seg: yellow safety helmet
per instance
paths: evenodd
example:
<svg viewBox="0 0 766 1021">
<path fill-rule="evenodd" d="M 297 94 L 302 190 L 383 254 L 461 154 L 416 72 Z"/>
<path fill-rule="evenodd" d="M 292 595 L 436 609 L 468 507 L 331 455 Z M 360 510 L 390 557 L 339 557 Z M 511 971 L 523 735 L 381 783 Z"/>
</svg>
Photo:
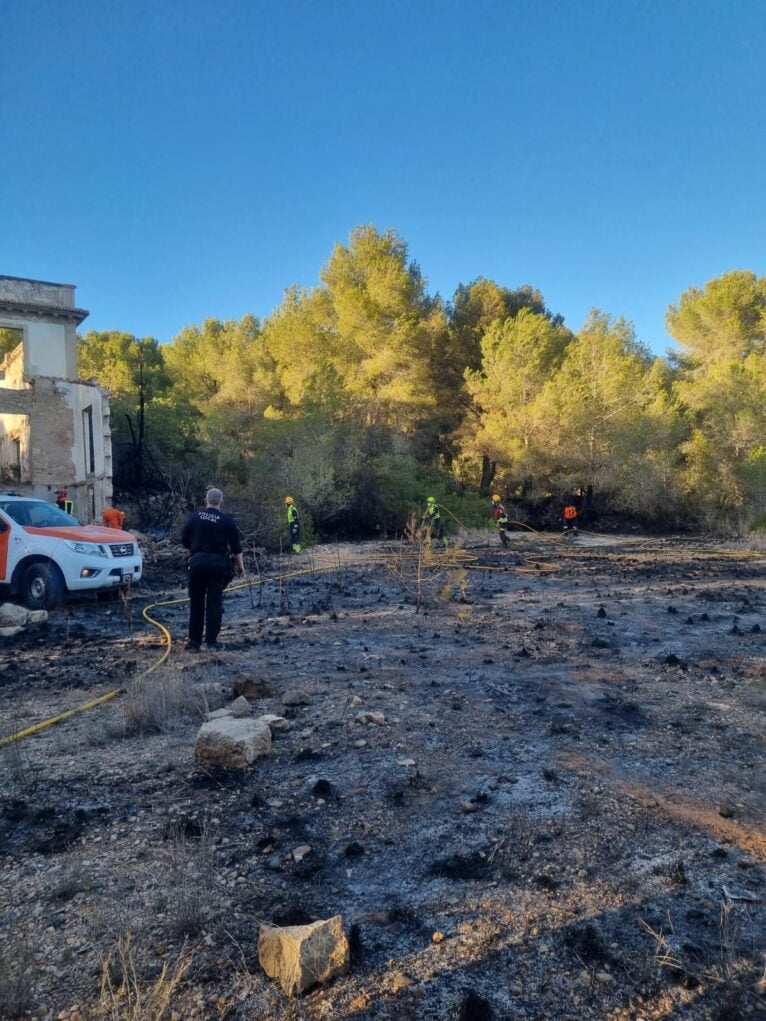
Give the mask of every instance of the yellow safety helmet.
<svg viewBox="0 0 766 1021">
<path fill-rule="evenodd" d="M 492 499 L 492 502 L 500 502 L 501 498 L 499 494 L 494 494 L 491 499 Z"/>
<path fill-rule="evenodd" d="M 295 502 L 293 497 L 291 496 L 286 496 L 284 500 L 285 505 L 291 505 Z"/>
</svg>

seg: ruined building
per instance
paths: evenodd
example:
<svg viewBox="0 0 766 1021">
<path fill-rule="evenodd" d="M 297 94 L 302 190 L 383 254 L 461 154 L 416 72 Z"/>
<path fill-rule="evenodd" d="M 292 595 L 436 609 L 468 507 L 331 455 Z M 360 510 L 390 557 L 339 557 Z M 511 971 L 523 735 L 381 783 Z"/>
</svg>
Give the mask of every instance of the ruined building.
<svg viewBox="0 0 766 1021">
<path fill-rule="evenodd" d="M 83 524 L 100 520 L 101 512 L 112 496 L 111 440 L 108 396 L 99 386 L 78 381 L 76 329 L 89 313 L 75 306 L 75 286 L 0 275 L 0 487 L 1 491 L 14 491 L 54 502 L 58 488 L 65 486 L 74 505 L 74 514 Z"/>
</svg>

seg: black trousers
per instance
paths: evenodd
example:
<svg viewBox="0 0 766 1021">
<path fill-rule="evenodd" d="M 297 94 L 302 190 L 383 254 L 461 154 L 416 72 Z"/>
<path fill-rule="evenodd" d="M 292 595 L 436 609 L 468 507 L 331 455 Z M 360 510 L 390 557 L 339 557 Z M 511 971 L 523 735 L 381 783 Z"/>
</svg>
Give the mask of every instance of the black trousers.
<svg viewBox="0 0 766 1021">
<path fill-rule="evenodd" d="M 430 519 L 429 521 L 430 535 L 441 541 L 443 540 L 445 535 L 443 521 L 439 518 L 435 519 Z"/>
<path fill-rule="evenodd" d="M 227 563 L 224 556 L 216 554 L 195 553 L 189 560 L 189 594 L 190 598 L 189 641 L 198 645 L 202 643 L 204 627 L 205 642 L 210 645 L 216 641 L 221 627 L 223 611 L 223 592 L 226 582 Z"/>
</svg>

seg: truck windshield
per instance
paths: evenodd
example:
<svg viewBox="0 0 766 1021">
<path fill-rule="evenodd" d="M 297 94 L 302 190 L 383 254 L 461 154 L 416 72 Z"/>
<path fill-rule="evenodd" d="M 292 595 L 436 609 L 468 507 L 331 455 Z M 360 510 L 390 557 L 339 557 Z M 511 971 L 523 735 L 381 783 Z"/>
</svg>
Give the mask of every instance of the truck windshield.
<svg viewBox="0 0 766 1021">
<path fill-rule="evenodd" d="M 41 528 L 79 526 L 79 522 L 72 516 L 64 512 L 54 505 L 38 500 L 19 500 L 7 501 L 0 499 L 0 510 L 21 526 Z"/>
</svg>

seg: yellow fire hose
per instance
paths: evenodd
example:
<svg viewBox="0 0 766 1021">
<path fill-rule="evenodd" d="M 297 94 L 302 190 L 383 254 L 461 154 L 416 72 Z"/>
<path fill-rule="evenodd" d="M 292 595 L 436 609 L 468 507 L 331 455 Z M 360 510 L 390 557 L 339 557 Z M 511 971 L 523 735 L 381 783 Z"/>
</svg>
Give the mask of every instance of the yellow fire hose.
<svg viewBox="0 0 766 1021">
<path fill-rule="evenodd" d="M 112 700 L 124 693 L 125 689 L 120 686 L 99 697 L 0 739 L 0 747 L 8 745 Z M 161 656 L 140 675 L 139 679 L 147 677 L 166 662 L 172 650 L 173 639 L 168 628 L 149 613 L 155 609 L 189 602 L 189 596 L 159 601 L 148 605 L 142 612 L 143 618 L 161 632 L 164 648 Z M 427 566 L 451 566 L 471 570 L 507 572 L 507 567 L 477 564 L 477 555 L 458 549 L 445 550 L 444 554 L 433 555 Z M 307 574 L 328 573 L 339 569 L 339 562 L 315 564 L 300 570 L 265 578 L 250 579 L 228 587 L 227 592 L 235 591 L 254 585 L 262 586 L 271 581 L 279 581 Z M 416 551 L 398 552 L 369 553 L 355 562 L 362 564 L 381 563 L 394 559 L 417 559 L 421 554 Z M 532 556 L 525 556 L 526 567 L 512 566 L 514 572 L 537 574 L 558 571 L 558 565 Z M 765 555 L 752 551 L 721 551 L 696 551 L 698 557 L 712 557 L 757 558 Z M 525 523 L 515 521 L 510 523 L 532 532 L 543 540 L 556 544 L 563 544 L 562 538 L 545 535 Z M 566 558 L 587 557 L 587 552 L 561 552 Z M 461 528 L 467 528 L 446 506 L 438 505 L 452 517 Z"/>
<path fill-rule="evenodd" d="M 0 747 L 10 744 L 71 718 L 76 715 L 106 703 L 124 693 L 125 689 L 121 687 L 112 690 L 99 697 L 0 739 Z M 147 622 L 158 628 L 162 635 L 164 646 L 162 656 L 140 675 L 140 679 L 146 677 L 165 663 L 172 651 L 172 637 L 168 629 L 160 622 L 150 615 L 150 611 L 160 607 L 181 604 L 189 601 L 187 596 L 153 603 L 144 608 L 142 615 Z M 226 588 L 227 593 L 253 584 L 264 585 L 266 581 L 279 580 L 279 578 L 251 580 Z M 315 571 L 326 571 L 332 568 L 307 568 L 299 571 L 281 575 L 280 578 L 289 578 Z"/>
</svg>

